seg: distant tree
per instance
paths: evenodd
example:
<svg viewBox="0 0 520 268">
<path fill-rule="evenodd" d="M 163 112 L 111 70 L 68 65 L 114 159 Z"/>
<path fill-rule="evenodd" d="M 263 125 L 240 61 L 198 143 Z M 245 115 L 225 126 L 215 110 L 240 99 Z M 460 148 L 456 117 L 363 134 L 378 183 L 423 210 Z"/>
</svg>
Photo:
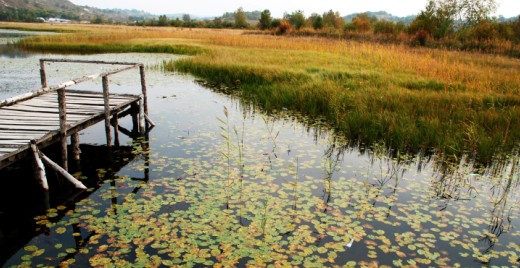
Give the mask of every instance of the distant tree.
<svg viewBox="0 0 520 268">
<path fill-rule="evenodd" d="M 457 11 L 464 21 L 466 26 L 474 26 L 480 23 L 488 20 L 491 14 L 495 12 L 497 8 L 496 0 L 458 0 Z"/>
<path fill-rule="evenodd" d="M 340 29 L 343 27 L 344 23 L 344 21 L 339 12 L 335 12 L 331 10 L 329 11 L 324 13 L 323 16 L 323 22 L 325 27 L 335 28 L 336 29 Z"/>
<path fill-rule="evenodd" d="M 266 9 L 261 14 L 261 16 L 259 22 L 260 29 L 265 30 L 271 28 L 272 19 L 270 11 Z"/>
<path fill-rule="evenodd" d="M 344 28 L 343 26 L 343 30 L 347 33 L 355 32 L 356 28 L 354 24 L 351 22 L 349 23 L 345 23 Z"/>
<path fill-rule="evenodd" d="M 94 16 L 91 22 L 91 23 L 96 24 L 103 24 L 105 20 L 104 19 L 102 16 Z"/>
<path fill-rule="evenodd" d="M 367 32 L 371 30 L 372 28 L 372 24 L 371 19 L 366 12 L 361 14 L 358 14 L 352 21 L 352 23 L 354 26 L 357 32 Z"/>
<path fill-rule="evenodd" d="M 296 30 L 298 30 L 306 25 L 306 19 L 303 12 L 304 11 L 298 10 L 289 15 L 289 21 L 293 26 Z"/>
<path fill-rule="evenodd" d="M 192 21 L 190 15 L 188 14 L 184 14 L 182 18 L 184 27 L 188 27 L 190 26 Z"/>
<path fill-rule="evenodd" d="M 397 23 L 389 21 L 384 20 L 380 20 L 373 23 L 373 29 L 375 34 L 381 34 L 395 36 L 401 31 L 404 29 L 405 25 L 401 22 Z"/>
<path fill-rule="evenodd" d="M 461 28 L 470 28 L 480 24 L 484 27 L 485 22 L 489 20 L 490 15 L 496 10 L 497 6 L 495 0 L 429 0 L 425 8 L 410 25 L 410 32 L 427 31 L 433 38 L 440 39 L 450 35 Z"/>
<path fill-rule="evenodd" d="M 247 28 L 248 26 L 248 24 L 247 19 L 243 10 L 244 9 L 240 7 L 236 12 L 234 19 L 235 19 L 235 27 L 238 28 Z"/>
<path fill-rule="evenodd" d="M 218 17 L 213 19 L 213 24 L 215 28 L 223 28 L 223 22 L 224 22 L 222 18 Z"/>
<path fill-rule="evenodd" d="M 165 26 L 169 25 L 169 21 L 166 15 L 163 15 L 159 16 L 158 22 L 158 26 Z"/>
<path fill-rule="evenodd" d="M 515 38 L 516 40 L 514 41 L 520 42 L 520 15 L 519 15 L 516 20 L 511 23 L 511 25 L 513 36 L 517 37 Z"/>
<path fill-rule="evenodd" d="M 271 28 L 276 28 L 280 26 L 282 22 L 282 19 L 276 18 L 272 20 L 271 24 Z"/>
<path fill-rule="evenodd" d="M 175 27 L 179 27 L 183 26 L 183 20 L 182 22 L 179 18 L 175 18 L 175 19 L 170 21 L 170 25 Z"/>
<path fill-rule="evenodd" d="M 321 15 L 317 14 L 312 14 L 310 18 L 312 25 L 312 27 L 316 30 L 323 29 L 324 25 L 324 21 Z"/>
</svg>

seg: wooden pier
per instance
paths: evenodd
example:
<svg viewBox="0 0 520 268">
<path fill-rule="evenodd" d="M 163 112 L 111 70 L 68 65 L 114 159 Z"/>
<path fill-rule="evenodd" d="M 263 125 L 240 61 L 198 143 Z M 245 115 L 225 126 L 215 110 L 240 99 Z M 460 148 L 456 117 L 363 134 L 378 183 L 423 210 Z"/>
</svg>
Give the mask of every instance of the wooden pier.
<svg viewBox="0 0 520 268">
<path fill-rule="evenodd" d="M 148 111 L 144 65 L 137 63 L 48 59 L 40 59 L 40 68 L 42 89 L 9 99 L 0 102 L 0 170 L 25 157 L 30 157 L 34 158 L 35 175 L 44 189 L 48 190 L 46 179 L 44 164 L 61 174 L 78 188 L 85 189 L 84 185 L 67 172 L 68 168 L 68 150 L 67 137 L 71 136 L 71 151 L 75 160 L 79 160 L 80 155 L 79 146 L 79 132 L 101 121 L 105 120 L 105 130 L 108 147 L 112 146 L 113 141 L 111 131 L 111 125 L 114 129 L 115 145 L 119 145 L 119 133 L 118 118 L 131 114 L 134 130 L 141 134 L 153 127 L 153 123 L 148 116 Z M 45 62 L 85 63 L 119 65 L 124 67 L 108 72 L 86 76 L 51 87 L 47 87 L 47 81 L 45 71 Z M 139 69 L 141 94 L 137 95 L 123 94 L 109 94 L 109 76 L 131 69 Z M 79 83 L 96 79 L 102 77 L 103 92 L 97 92 L 73 90 L 67 88 Z M 40 149 L 59 141 L 61 145 L 61 161 L 59 165 L 41 153 Z"/>
</svg>

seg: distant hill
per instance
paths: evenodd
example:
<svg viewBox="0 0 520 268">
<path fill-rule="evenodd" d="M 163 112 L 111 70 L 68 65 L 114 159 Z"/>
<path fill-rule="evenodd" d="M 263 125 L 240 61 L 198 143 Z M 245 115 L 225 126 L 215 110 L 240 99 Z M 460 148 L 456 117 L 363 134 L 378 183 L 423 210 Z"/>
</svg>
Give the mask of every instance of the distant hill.
<svg viewBox="0 0 520 268">
<path fill-rule="evenodd" d="M 0 21 L 37 21 L 37 17 L 48 18 L 52 17 L 79 21 L 83 20 L 101 22 L 116 22 L 125 23 L 129 21 L 147 19 L 157 17 L 153 15 L 139 10 L 109 9 L 100 9 L 87 6 L 78 6 L 67 0 L 0 0 Z"/>
<path fill-rule="evenodd" d="M 81 8 L 67 0 L 0 0 L 0 9 L 8 8 L 37 10 L 38 9 L 45 9 L 59 11 L 67 11 L 72 9 L 77 10 L 81 9 Z"/>
<path fill-rule="evenodd" d="M 412 22 L 415 18 L 417 16 L 413 15 L 408 16 L 404 17 L 401 17 L 395 16 L 386 12 L 387 11 L 382 11 L 372 12 L 368 11 L 363 13 L 367 13 L 369 17 L 375 17 L 379 20 L 383 20 L 395 22 L 402 22 L 408 24 Z M 347 22 L 351 22 L 358 14 L 363 14 L 361 13 L 353 13 L 342 18 Z"/>
</svg>

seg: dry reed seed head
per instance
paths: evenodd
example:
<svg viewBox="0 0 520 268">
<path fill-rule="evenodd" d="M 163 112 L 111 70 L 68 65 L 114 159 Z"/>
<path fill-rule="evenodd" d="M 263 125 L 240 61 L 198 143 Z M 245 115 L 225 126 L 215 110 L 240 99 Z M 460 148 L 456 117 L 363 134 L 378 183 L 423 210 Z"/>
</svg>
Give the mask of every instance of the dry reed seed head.
<svg viewBox="0 0 520 268">
<path fill-rule="evenodd" d="M 224 106 L 223 111 L 226 118 L 228 118 L 228 110 L 226 106 Z"/>
</svg>

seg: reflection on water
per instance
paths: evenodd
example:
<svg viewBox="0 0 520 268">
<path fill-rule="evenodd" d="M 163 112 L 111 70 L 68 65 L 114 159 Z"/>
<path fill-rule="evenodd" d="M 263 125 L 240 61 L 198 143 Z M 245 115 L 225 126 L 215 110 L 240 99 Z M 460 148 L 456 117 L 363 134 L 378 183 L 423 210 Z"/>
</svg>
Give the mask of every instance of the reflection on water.
<svg viewBox="0 0 520 268">
<path fill-rule="evenodd" d="M 89 197 L 91 193 L 97 190 L 105 183 L 113 184 L 113 181 L 106 181 L 128 164 L 135 161 L 139 162 L 140 155 L 132 152 L 138 147 L 145 147 L 147 143 L 137 140 L 130 146 L 122 146 L 110 151 L 107 147 L 84 144 L 80 146 L 83 159 L 76 163 L 70 163 L 72 173 L 81 172 L 83 183 L 91 189 L 86 192 L 79 192 L 71 187 L 56 174 L 47 169 L 47 175 L 51 189 L 50 193 L 46 193 L 41 190 L 37 181 L 31 179 L 32 173 L 31 161 L 23 161 L 7 169 L 0 171 L 0 176 L 5 180 L 0 195 L 0 247 L 0 259 L 2 263 L 35 237 L 41 235 L 50 236 L 50 229 L 44 224 L 38 223 L 33 217 L 50 211 L 56 215 L 43 221 L 48 222 L 58 222 L 64 218 L 67 210 L 74 210 L 78 201 Z M 55 147 L 47 148 L 44 153 L 55 159 L 59 159 L 59 149 Z M 86 243 L 89 238 L 74 237 L 78 246 Z M 146 181 L 149 172 L 146 168 L 144 173 L 137 179 Z M 74 224 L 72 228 L 79 229 L 80 224 Z M 144 165 L 148 165 L 146 155 Z M 114 197 L 113 203 L 117 201 L 117 197 Z M 14 178 L 24 178 L 24 180 L 18 180 Z M 134 189 L 136 193 L 138 188 Z"/>
<path fill-rule="evenodd" d="M 339 137 L 322 122 L 283 111 L 273 115 L 268 115 L 227 95 L 211 91 L 194 82 L 193 78 L 149 69 L 147 73 L 151 117 L 157 125 L 144 144 L 126 136 L 120 142 L 132 150 L 119 155 L 120 164 L 104 166 L 105 160 L 97 161 L 76 175 L 91 183 L 92 191 L 75 203 L 51 201 L 49 210 L 42 215 L 37 209 L 24 209 L 18 225 L 37 232 L 16 234 L 13 238 L 24 242 L 12 248 L 2 260 L 7 265 L 35 265 L 124 266 L 210 266 L 220 262 L 225 266 L 265 265 L 320 266 L 346 265 L 357 266 L 383 265 L 392 266 L 456 266 L 469 267 L 477 265 L 513 266 L 519 262 L 519 157 L 514 155 L 487 167 L 479 168 L 464 159 L 455 164 L 441 163 L 435 156 L 405 155 L 389 151 L 384 144 L 367 147 L 360 146 L 344 137 Z M 12 81 L 9 92 L 0 92 L 6 96 L 20 92 L 30 85 L 38 87 L 38 55 L 1 64 L 11 71 L 12 76 L 26 75 L 26 81 Z M 97 66 L 53 64 L 46 67 L 52 84 L 98 71 Z M 150 66 L 174 55 L 107 54 L 86 56 L 67 56 L 73 58 L 144 62 Z M 137 93 L 139 76 L 130 72 L 111 78 L 111 91 Z M 103 125 L 99 124 L 82 132 L 81 141 L 85 144 L 105 144 Z M 60 199 L 51 187 L 51 200 L 65 200 L 76 194 L 72 189 Z M 101 90 L 100 80 L 82 85 L 80 89 Z M 14 216 L 0 221 L 4 236 L 0 240 L 7 243 L 6 226 Z M 91 155 L 106 156 L 99 152 L 89 153 L 85 146 L 86 161 Z M 121 119 L 122 128 L 132 123 Z M 35 70 L 25 74 L 21 67 Z"/>
<path fill-rule="evenodd" d="M 27 52 L 23 50 L 17 48 L 11 45 L 4 45 L 0 44 L 0 59 L 5 60 L 5 59 L 18 58 L 25 58 L 29 57 L 32 53 Z"/>
<path fill-rule="evenodd" d="M 33 32 L 14 30 L 0 29 L 0 59 L 2 60 L 16 58 L 24 58 L 29 57 L 32 53 L 23 50 L 16 47 L 12 45 L 21 38 L 32 36 L 41 35 L 49 35 L 55 33 L 47 32 Z"/>
</svg>

